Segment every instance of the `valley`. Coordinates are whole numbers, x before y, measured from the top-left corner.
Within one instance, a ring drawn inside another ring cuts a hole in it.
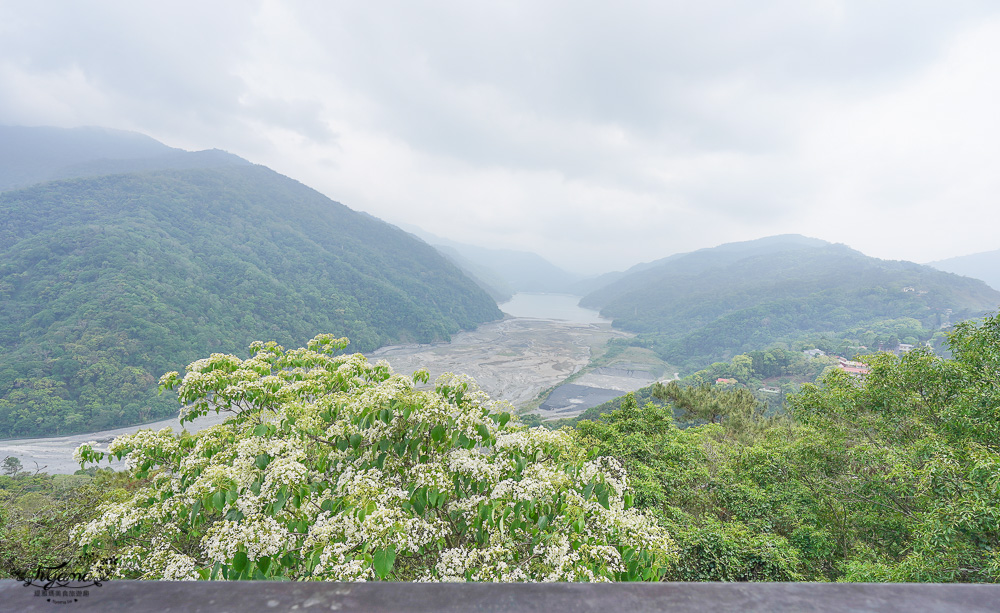
[[[510,402],[518,411],[538,413],[543,419],[571,417],[607,399],[649,385],[663,369],[654,357],[645,356],[631,348],[627,353],[612,359],[601,359],[608,339],[630,337],[629,333],[613,330],[608,322],[600,322],[593,312],[575,306],[576,297],[552,294],[519,294],[513,310],[523,315],[481,325],[475,330],[455,334],[450,342],[423,344],[390,345],[365,354],[371,361],[386,360],[395,372],[408,375],[421,368],[428,369],[431,384],[444,372],[468,374],[492,399]],[[72,460],[72,452],[82,443],[97,441],[102,449],[116,436],[144,429],[182,428],[174,417],[147,424],[77,435],[0,441],[0,457],[11,456],[18,458],[27,469],[32,470],[37,466],[50,473],[71,473],[80,467]],[[194,432],[222,422],[228,414],[213,413],[186,425],[188,431]],[[524,316],[528,311],[539,313],[537,317]]]

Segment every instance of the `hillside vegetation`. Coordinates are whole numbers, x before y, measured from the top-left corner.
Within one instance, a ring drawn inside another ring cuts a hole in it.
[[[657,386],[652,395],[667,401],[681,419],[703,423],[682,430],[672,419],[670,411],[651,403],[641,408],[629,394],[617,410],[577,426],[596,453],[612,455],[627,468],[638,508],[659,516],[678,544],[681,562],[666,575],[670,580],[713,581],[1000,582],[997,511],[1000,507],[997,378],[1000,323],[994,315],[981,322],[962,322],[948,338],[953,358],[941,359],[920,348],[898,357],[885,352],[869,358],[871,372],[862,380],[836,369],[790,398],[790,414],[770,417],[745,389]]]
[[[651,347],[668,362],[695,368],[744,352],[766,348],[775,343],[817,334],[864,334],[868,328],[883,329],[887,320],[917,322],[914,340],[928,340],[945,324],[982,315],[1000,305],[1000,294],[982,282],[911,263],[874,259],[844,246],[793,236],[764,239],[676,256],[626,276],[590,294],[581,301],[581,306],[600,308],[602,315],[613,319],[615,327],[640,334],[633,342]]]
[[[116,427],[173,414],[177,409],[169,395],[156,396],[156,378],[207,352],[243,353],[254,338],[269,338],[296,346],[323,329],[351,337],[354,350],[369,350],[391,342],[443,340],[455,332],[502,316],[492,299],[429,246],[390,225],[353,211],[286,177],[246,162],[222,167],[109,175],[52,182],[0,194],[0,393],[0,437],[59,434]]]

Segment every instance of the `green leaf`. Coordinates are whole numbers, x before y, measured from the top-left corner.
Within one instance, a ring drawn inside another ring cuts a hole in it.
[[[440,442],[444,437],[446,431],[444,426],[438,423],[431,431],[431,436],[432,440],[436,442]]]
[[[195,519],[198,515],[202,507],[202,503],[201,500],[196,500],[192,506],[189,521],[194,524]]]
[[[241,551],[236,553],[234,557],[232,566],[234,570],[238,573],[242,573],[244,569],[248,566],[248,560],[247,553]]]
[[[271,458],[267,453],[263,453],[256,456],[255,461],[256,466],[261,470],[263,470],[267,467],[271,460]]]
[[[362,441],[362,435],[358,433],[350,435],[350,446],[355,449],[359,447]]]
[[[385,579],[390,573],[393,567],[396,556],[395,545],[390,545],[385,549],[381,549],[376,551],[373,556],[373,567],[377,575],[381,579]]]
[[[278,491],[275,496],[275,500],[273,508],[275,513],[280,512],[288,498],[288,493],[287,489],[283,485]]]

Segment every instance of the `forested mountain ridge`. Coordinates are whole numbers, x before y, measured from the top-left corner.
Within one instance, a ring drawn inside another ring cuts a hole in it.
[[[942,324],[983,315],[1000,305],[1000,294],[980,281],[943,272],[909,262],[878,260],[846,247],[798,237],[773,237],[767,239],[685,254],[627,276],[583,298],[580,305],[600,308],[602,315],[613,319],[616,327],[641,334],[636,341],[654,348],[663,358],[678,364],[701,365],[810,333],[834,333],[902,318],[919,322],[920,334],[929,338]]]
[[[248,343],[264,338],[296,346],[322,330],[351,338],[351,350],[369,350],[391,342],[444,340],[454,333],[503,316],[492,299],[432,248],[395,227],[352,210],[295,181],[263,167],[240,163],[223,167],[129,173],[50,182],[0,194],[0,366],[0,436],[45,435],[103,429],[176,413],[173,398],[156,396],[156,378],[207,352],[245,353]]]
[[[616,298],[629,292],[646,288],[652,284],[657,285],[676,275],[696,275],[710,269],[728,265],[750,257],[817,247],[830,246],[828,242],[799,235],[778,235],[755,240],[724,244],[691,252],[674,254],[651,262],[636,264],[624,272],[605,275],[610,281],[587,293],[581,301],[581,305],[590,308],[601,308]]]

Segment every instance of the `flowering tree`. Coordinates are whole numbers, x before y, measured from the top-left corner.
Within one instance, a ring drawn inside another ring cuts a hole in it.
[[[220,353],[190,364],[183,379],[175,371],[160,378],[163,388],[175,389],[186,408],[182,423],[214,410],[233,412],[225,422],[194,434],[147,430],[115,439],[106,455],[85,444],[76,451],[80,464],[125,457],[141,485],[133,492],[115,494],[101,507],[102,517],[76,528],[73,535],[87,553],[101,559],[117,558],[113,576],[150,579],[266,579],[482,581],[657,580],[675,557],[673,542],[664,530],[632,509],[625,471],[614,459],[589,454],[570,432],[527,429],[465,377],[444,374],[432,390],[415,388],[429,379],[425,370],[408,377],[393,374],[387,363],[370,364],[361,354],[336,355],[348,341],[321,334],[303,348],[287,351],[273,343],[253,343],[248,361]]]

